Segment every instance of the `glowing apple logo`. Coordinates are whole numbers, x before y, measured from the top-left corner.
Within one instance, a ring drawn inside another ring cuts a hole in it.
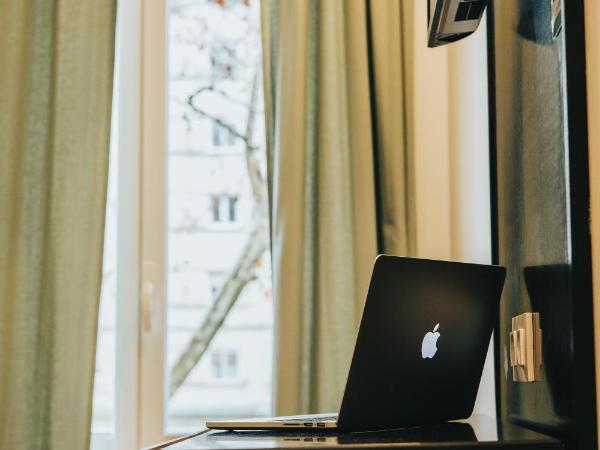
[[[422,353],[422,358],[425,359],[429,358],[433,358],[437,351],[437,341],[441,334],[437,331],[439,327],[439,323],[434,326],[433,332],[429,332],[424,336],[421,349]]]

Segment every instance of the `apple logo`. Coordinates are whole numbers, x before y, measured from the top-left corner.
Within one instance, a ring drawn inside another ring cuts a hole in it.
[[[433,358],[437,351],[437,341],[441,334],[437,331],[439,327],[439,323],[434,326],[433,332],[427,332],[423,339],[421,350],[423,359]]]

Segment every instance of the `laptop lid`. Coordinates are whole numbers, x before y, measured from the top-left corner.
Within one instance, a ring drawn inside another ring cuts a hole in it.
[[[505,273],[504,267],[379,255],[375,263],[338,419],[338,428],[342,430],[370,430],[436,423],[469,417],[472,412],[489,343],[496,320]]]

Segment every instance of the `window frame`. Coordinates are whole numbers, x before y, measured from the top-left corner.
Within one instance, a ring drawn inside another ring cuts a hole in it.
[[[164,328],[166,321],[165,297],[166,231],[166,198],[167,168],[165,164],[167,144],[167,53],[166,0],[143,0],[142,7],[141,97],[140,101],[141,134],[140,227],[140,258],[139,265],[141,269],[139,290],[141,322],[139,349],[140,358],[139,377],[139,442],[142,447],[154,444],[167,438],[164,433],[164,419],[165,411],[164,354],[165,341]]]
[[[167,0],[126,0],[119,2],[117,14],[118,76],[114,78],[119,90],[117,146],[114,150],[118,153],[117,282],[115,397],[115,425],[114,448],[121,450],[146,447],[177,436],[166,435],[165,425],[167,389],[164,370],[165,358],[166,293],[167,211],[167,97],[167,39],[168,35]],[[223,209],[218,227],[237,226],[240,205],[238,193],[220,193],[219,200]],[[218,150],[232,149],[236,142],[229,134]],[[231,198],[234,198],[235,220],[230,220]],[[94,436],[94,442],[101,444],[102,436]],[[233,378],[226,377],[223,381],[236,382]],[[239,369],[240,359],[237,354],[236,362]]]
[[[164,270],[166,237],[165,232],[165,195],[166,169],[164,164],[166,148],[166,0],[127,0],[118,3],[117,37],[119,74],[116,78],[120,94],[118,100],[118,157],[117,280],[115,399],[115,448],[121,450],[144,447],[166,439],[163,428],[164,406],[164,375],[162,370],[156,370],[157,364],[162,368],[164,348]]]

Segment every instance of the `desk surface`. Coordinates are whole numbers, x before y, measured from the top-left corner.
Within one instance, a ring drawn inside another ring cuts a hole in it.
[[[156,449],[165,448],[175,450],[238,450],[299,449],[329,450],[333,448],[352,449],[401,447],[405,449],[415,448],[426,449],[440,448],[467,449],[482,445],[500,448],[536,449],[540,450],[561,449],[560,441],[523,428],[497,421],[484,416],[475,416],[466,421],[434,426],[413,428],[382,432],[343,433],[325,432],[277,432],[257,431],[245,432],[215,431],[205,430],[175,442],[165,443],[148,449]]]

